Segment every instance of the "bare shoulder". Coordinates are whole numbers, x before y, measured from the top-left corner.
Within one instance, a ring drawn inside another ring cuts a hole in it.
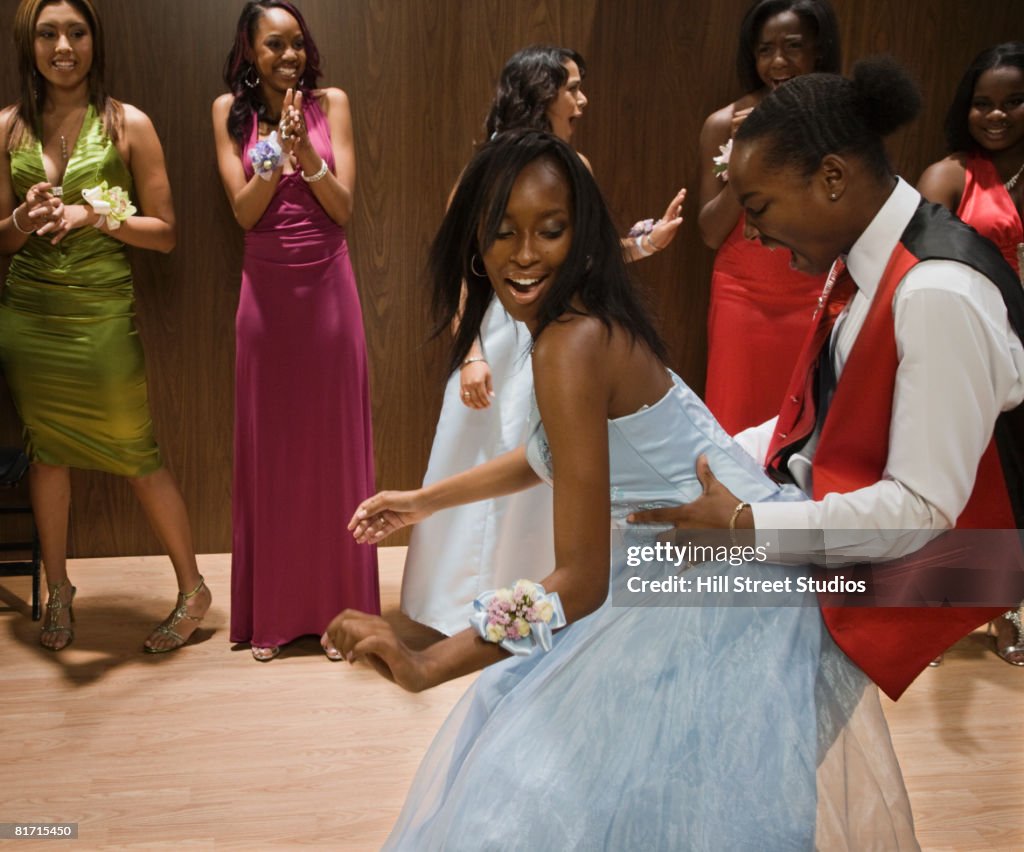
[[[587,315],[567,314],[546,326],[535,342],[533,356],[535,370],[566,372],[577,375],[602,363],[609,350],[611,339],[610,329],[598,319]]]
[[[923,174],[931,174],[941,177],[964,177],[966,173],[967,154],[963,152],[955,152],[930,165]]]
[[[227,92],[220,95],[213,101],[212,108],[212,112],[215,118],[226,118],[235,99],[233,93]]]
[[[333,110],[349,110],[349,100],[347,95],[344,90],[336,87],[328,87],[316,90],[312,93],[325,115],[330,115]]]
[[[731,123],[735,110],[736,104],[730,104],[710,114],[705,121],[703,127],[703,133],[719,135],[724,132],[727,136],[730,131]]]
[[[589,172],[593,175],[593,169],[589,159],[580,152],[576,151],[577,155]]]
[[[153,123],[147,114],[140,109],[129,103],[122,103],[121,106],[123,111],[124,121],[124,127],[129,134],[155,132]]]
[[[11,104],[0,110],[0,151],[6,151],[7,147],[8,137],[17,115],[17,104]]]
[[[957,208],[962,197],[966,181],[966,153],[957,152],[947,156],[926,168],[918,182],[917,188],[925,198],[932,202],[941,204],[952,210]]]

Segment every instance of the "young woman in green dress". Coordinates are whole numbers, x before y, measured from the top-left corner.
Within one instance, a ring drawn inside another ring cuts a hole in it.
[[[177,483],[164,464],[152,431],[143,352],[134,323],[133,285],[125,245],[169,252],[175,245],[174,211],[160,142],[147,115],[106,95],[103,82],[104,54],[101,25],[91,0],[22,0],[15,14],[14,28],[22,98],[0,114],[0,253],[13,256],[0,299],[0,361],[24,427],[30,460],[30,490],[49,593],[40,643],[49,650],[60,651],[74,639],[72,603],[76,590],[68,578],[66,563],[71,468],[101,470],[126,477],[174,565],[179,592],[176,608],[148,637],[143,648],[152,654],[173,650],[186,643],[210,607],[211,595],[197,569],[188,515]]]

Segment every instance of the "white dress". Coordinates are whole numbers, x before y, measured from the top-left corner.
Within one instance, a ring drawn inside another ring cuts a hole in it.
[[[467,627],[473,600],[485,591],[508,585],[520,578],[539,580],[550,573],[554,566],[551,489],[542,484],[527,491],[438,513],[414,527],[406,559],[401,594],[401,608],[410,618],[449,635]],[[459,373],[452,374],[447,385],[424,483],[429,484],[473,467],[525,444],[532,401],[531,337],[525,326],[511,319],[495,298],[483,317],[480,334],[482,349],[491,371],[495,396],[486,410],[470,409],[461,402]]]

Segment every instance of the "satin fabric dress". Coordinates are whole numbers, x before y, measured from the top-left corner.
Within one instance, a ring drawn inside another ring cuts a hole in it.
[[[1024,241],[1024,224],[991,159],[982,153],[973,152],[968,155],[965,166],[965,186],[956,214],[964,222],[995,244],[1013,269],[1020,275],[1018,248]]]
[[[345,527],[359,502],[375,492],[367,355],[360,303],[344,229],[331,220],[298,172],[281,176],[274,196],[260,220],[246,235],[241,291],[236,319],[236,365],[232,561],[231,640],[263,647],[278,646],[306,634],[320,635],[331,619],[346,607],[379,613],[379,590],[375,547],[356,544]],[[326,119],[313,96],[303,105],[310,141],[332,170],[334,162]],[[254,121],[245,152],[257,142],[257,127]],[[247,153],[242,160],[248,176],[253,172]]]
[[[30,237],[12,259],[0,302],[0,361],[24,427],[29,456],[34,462],[104,471],[125,476],[144,476],[162,467],[149,409],[143,349],[136,329],[132,277],[124,244],[94,227],[74,229],[55,247],[44,237]],[[132,193],[132,175],[105,131],[98,112],[90,104],[63,176],[63,196],[65,204],[83,204],[81,192],[104,182]],[[31,185],[46,180],[39,141],[31,141],[11,152],[11,171],[15,195],[20,204]]]
[[[694,473],[695,456],[704,452],[723,484],[745,501],[804,499],[794,488],[780,490],[719,426],[693,392],[674,376],[672,389],[656,404],[608,422],[612,550],[609,599],[596,611],[555,634],[552,651],[508,659],[484,670],[442,727],[420,767],[386,850],[710,850],[917,850],[909,804],[875,688],[831,641],[812,595],[782,593],[758,606],[738,606],[722,591],[695,591],[697,578],[749,576],[772,580],[799,576],[801,569],[707,563],[684,573],[693,584],[687,607],[636,595],[635,602],[621,596],[623,583],[639,570],[629,566],[629,547],[654,545],[665,528],[629,526],[624,518],[638,508],[692,501],[702,492]],[[543,426],[535,421],[527,451],[531,465],[550,483],[551,461]]]
[[[449,635],[463,629],[472,611],[472,601],[486,590],[508,585],[520,578],[539,580],[554,569],[551,489],[540,485],[522,492],[458,507],[434,515],[414,527],[406,557],[401,594],[401,609],[415,620]],[[488,409],[474,410],[462,404],[460,375],[457,371],[448,380],[424,482],[424,486],[473,467],[525,444],[532,402],[531,335],[525,326],[511,319],[496,298],[492,300],[482,320],[480,335],[481,348],[490,368],[495,394]]]
[[[722,426],[731,434],[766,421],[777,414],[802,342],[826,276],[810,276],[790,268],[790,253],[785,250],[771,251],[758,242],[745,239],[743,233],[745,219],[742,213],[735,227],[717,251],[712,272],[708,325],[708,360],[705,401]]]

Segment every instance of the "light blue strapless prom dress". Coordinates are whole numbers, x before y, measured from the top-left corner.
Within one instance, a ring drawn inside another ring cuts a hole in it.
[[[422,764],[386,848],[405,850],[703,850],[916,849],[910,809],[875,689],[831,641],[816,607],[796,594],[775,597],[776,606],[617,606],[610,597],[598,611],[557,633],[550,653],[509,659],[484,671],[443,725]],[[654,405],[609,422],[612,517],[612,586],[625,575],[627,545],[654,542],[660,530],[628,526],[624,517],[636,508],[693,501],[702,489],[694,474],[695,458],[705,452],[718,479],[745,501],[801,499],[798,493],[779,489],[720,427],[693,392],[675,377],[672,389]],[[527,447],[531,465],[550,483],[550,458],[542,425],[536,421]],[[709,563],[688,571],[686,577],[756,570]],[[792,569],[758,565],[758,577],[793,576]]]

